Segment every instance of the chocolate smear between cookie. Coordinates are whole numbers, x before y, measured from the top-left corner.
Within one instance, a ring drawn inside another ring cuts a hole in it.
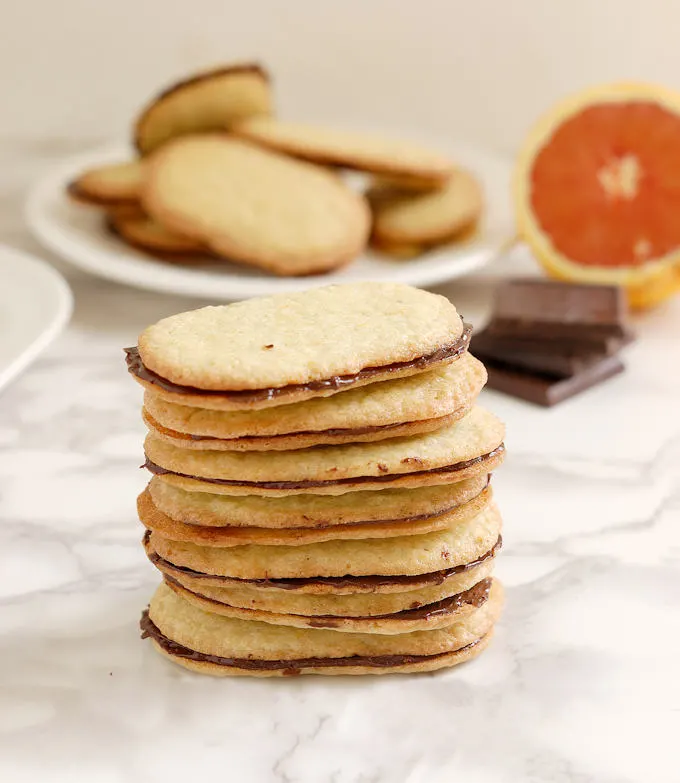
[[[487,453],[474,458],[450,465],[426,470],[373,476],[362,476],[339,479],[320,480],[284,481],[256,482],[252,481],[241,481],[233,479],[221,479],[190,475],[172,471],[156,464],[147,457],[143,466],[152,473],[156,475],[167,475],[190,479],[212,484],[232,486],[249,487],[274,490],[292,490],[317,488],[335,485],[339,485],[371,483],[383,483],[397,480],[406,477],[451,473],[455,473],[492,459],[504,453],[505,447],[502,442],[498,447]]]
[[[203,573],[184,566],[179,566],[163,558],[149,547],[151,531],[146,530],[143,540],[150,561],[162,571],[188,576],[194,579],[206,579],[266,588],[270,587],[283,590],[291,590],[312,586],[328,586],[336,589],[355,588],[377,588],[385,586],[401,586],[408,589],[426,585],[440,585],[450,577],[470,570],[496,556],[502,545],[501,534],[492,548],[481,556],[467,563],[438,571],[409,575],[379,575],[357,576],[349,575],[338,577],[306,577],[251,579],[237,578]]]
[[[298,619],[307,621],[309,626],[315,628],[336,628],[344,621],[349,620],[362,621],[385,620],[405,621],[424,620],[452,614],[462,607],[467,605],[479,608],[488,600],[493,579],[489,578],[484,578],[467,590],[432,603],[388,614],[363,616],[314,615],[314,616],[292,615]],[[186,587],[171,577],[165,575],[165,580],[171,587],[176,586],[181,590],[191,594],[214,606],[230,606],[225,603],[201,594]],[[242,610],[247,612],[252,610],[245,608]]]
[[[456,650],[430,655],[398,655],[366,656],[356,655],[342,658],[313,658],[279,660],[247,658],[232,658],[203,653],[186,647],[165,636],[150,618],[148,610],[144,610],[139,624],[143,639],[150,638],[158,644],[168,654],[197,662],[202,662],[254,671],[258,670],[263,671],[281,670],[288,675],[298,675],[303,669],[325,667],[347,667],[360,666],[380,668],[406,665],[435,660],[451,654],[471,649],[484,640],[484,636]]]
[[[177,384],[157,374],[146,367],[143,362],[136,346],[125,349],[128,371],[141,380],[170,393],[185,395],[201,395],[218,396],[244,403],[256,403],[307,391],[316,392],[331,390],[338,391],[352,386],[367,379],[411,368],[425,370],[431,365],[450,359],[457,359],[467,351],[472,333],[472,326],[465,323],[461,338],[452,343],[442,346],[430,354],[411,360],[380,366],[365,368],[356,373],[296,384],[252,390],[208,390]]]

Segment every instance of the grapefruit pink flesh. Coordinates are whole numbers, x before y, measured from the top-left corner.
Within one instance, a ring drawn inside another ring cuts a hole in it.
[[[530,203],[537,223],[555,249],[573,263],[588,267],[635,268],[677,251],[680,246],[680,117],[658,103],[644,100],[633,100],[626,102],[609,102],[587,106],[564,120],[554,131],[535,156],[529,174]]]

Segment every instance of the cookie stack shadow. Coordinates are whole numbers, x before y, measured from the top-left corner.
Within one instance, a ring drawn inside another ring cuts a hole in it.
[[[331,287],[180,314],[148,328],[128,355],[128,369],[145,388],[143,416],[149,431],[145,444],[146,465],[153,477],[137,501],[146,554],[164,576],[140,625],[160,653],[191,670],[217,675],[355,674],[430,671],[464,662],[486,649],[502,606],[502,588],[492,574],[501,542],[501,519],[493,498],[489,474],[504,458],[504,425],[475,401],[487,378],[483,365],[467,352],[471,331],[445,298],[400,285],[361,284]]]

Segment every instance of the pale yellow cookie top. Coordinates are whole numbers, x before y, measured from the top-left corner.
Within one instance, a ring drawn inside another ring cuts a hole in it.
[[[283,121],[268,117],[259,117],[246,120],[235,127],[234,132],[244,137],[270,147],[319,162],[326,162],[371,171],[392,173],[398,175],[427,179],[445,179],[454,167],[453,162],[445,155],[408,141],[351,131]]]
[[[150,460],[165,469],[188,476],[239,481],[265,482],[278,481],[333,481],[351,478],[407,474],[450,466],[488,454],[500,445],[504,436],[504,426],[494,414],[475,406],[466,416],[449,426],[433,432],[375,442],[318,447],[291,451],[257,452],[195,451],[172,446],[150,432],[145,441],[145,453]]]
[[[147,368],[178,384],[212,390],[231,390],[275,388],[355,373],[363,369],[416,359],[456,341],[462,334],[462,321],[455,308],[446,298],[400,284],[378,283],[358,283],[323,287],[300,293],[284,294],[221,306],[212,306],[171,316],[147,328],[139,337],[140,356]]]

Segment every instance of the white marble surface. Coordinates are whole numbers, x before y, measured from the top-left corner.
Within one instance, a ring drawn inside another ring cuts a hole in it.
[[[437,676],[271,680],[205,680],[172,667],[139,641],[137,619],[159,577],[142,554],[133,502],[146,477],[141,470],[140,390],[127,378],[121,351],[147,322],[199,303],[124,288],[68,272],[77,300],[72,326],[46,355],[0,396],[0,780],[10,783],[147,783],[197,780],[281,783],[525,783],[671,783],[680,780],[675,743],[680,731],[680,361],[680,299],[637,321],[639,341],[626,352],[627,373],[550,412],[487,391],[483,401],[507,420],[509,458],[494,480],[505,519],[505,546],[498,568],[507,585],[507,607],[492,648],[476,662]],[[35,251],[20,222],[20,200],[27,182],[55,155],[75,147],[56,142],[39,146],[1,145],[0,158],[5,178],[0,200],[0,239]],[[449,292],[468,318],[481,319],[488,300],[488,279],[454,285]],[[505,261],[501,273],[531,265]]]

